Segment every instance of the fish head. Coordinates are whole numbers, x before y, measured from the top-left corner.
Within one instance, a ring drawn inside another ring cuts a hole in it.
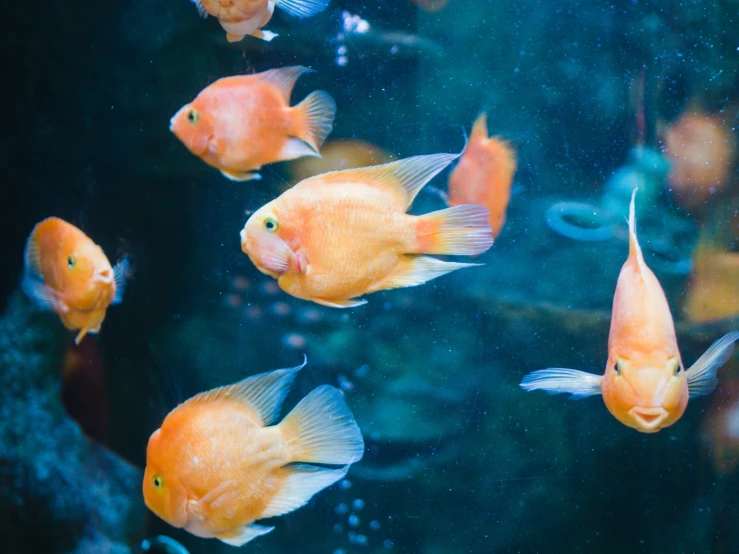
[[[162,444],[161,429],[157,429],[151,436],[147,448],[147,458],[142,490],[146,506],[159,517],[171,525],[180,528],[187,524],[187,505],[188,497],[186,488],[181,484],[174,473],[168,470],[167,458],[164,451],[166,446]]]
[[[170,120],[170,131],[194,154],[198,156],[202,156],[207,152],[210,140],[213,136],[214,128],[212,119],[207,112],[195,104],[198,102],[193,102],[182,107]]]
[[[260,271],[277,279],[290,270],[302,272],[299,258],[288,243],[291,233],[284,214],[280,212],[272,202],[257,210],[247,221],[240,234],[242,250]]]
[[[55,264],[58,282],[67,297],[77,306],[96,307],[99,299],[108,298],[109,302],[112,298],[114,283],[114,272],[107,257],[98,245],[88,239],[77,241],[66,241],[57,253],[58,257]]]
[[[648,356],[611,354],[602,383],[603,398],[610,412],[620,421],[626,425],[646,433],[654,433],[675,423],[683,414],[689,397],[686,374],[679,353],[652,352]]]

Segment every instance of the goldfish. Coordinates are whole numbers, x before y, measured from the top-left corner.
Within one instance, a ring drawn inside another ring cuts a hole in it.
[[[332,129],[336,106],[332,97],[324,91],[314,91],[299,104],[291,108],[289,101],[296,80],[311,69],[300,66],[292,66],[250,75],[226,77],[218,80],[207,87],[190,103],[185,105],[170,120],[170,130],[191,152],[232,180],[241,181],[262,178],[257,171],[264,165],[306,156],[320,157],[319,149]]]
[[[507,207],[510,199],[513,177],[517,167],[516,154],[510,145],[497,137],[488,138],[486,114],[482,113],[475,121],[468,144],[457,165],[450,175],[448,185],[448,202],[451,206],[472,203],[484,205],[490,212],[490,222],[493,232],[493,236],[497,238],[505,223]]]
[[[477,205],[463,205],[419,216],[406,213],[421,188],[455,159],[459,154],[437,154],[409,158],[381,165],[326,173],[303,180],[251,215],[240,234],[242,249],[260,271],[277,279],[279,287],[290,295],[329,307],[346,308],[362,305],[367,301],[356,297],[380,290],[419,285],[452,271],[477,264],[446,262],[424,254],[476,255],[488,250],[493,244],[488,209]]]
[[[328,5],[328,0],[192,0],[201,16],[206,19],[208,15],[216,17],[225,31],[228,42],[237,42],[242,40],[247,34],[266,41],[270,41],[279,35],[262,29],[270,20],[276,6],[291,15],[301,18],[311,17],[324,10]]]
[[[739,316],[739,252],[724,251],[699,242],[693,255],[693,270],[690,278],[684,306],[686,318],[692,322],[701,323],[731,318]]]
[[[63,324],[67,329],[80,331],[75,339],[75,344],[79,343],[87,333],[98,333],[109,306],[121,302],[130,266],[129,262],[124,258],[113,268],[101,248],[77,227],[59,218],[51,217],[42,221],[35,226],[26,243],[24,277],[22,283],[23,290],[39,307],[53,311],[58,314]]]
[[[663,289],[655,276],[645,263],[636,235],[634,207],[636,189],[632,193],[629,220],[629,255],[620,272],[614,296],[608,346],[608,358],[604,376],[571,369],[553,368],[536,371],[524,377],[521,386],[528,391],[541,389],[553,394],[567,392],[576,398],[601,394],[607,408],[618,421],[641,432],[654,433],[677,422],[685,411],[689,398],[711,393],[718,383],[716,372],[731,356],[735,341],[739,339],[739,331],[732,331],[716,341],[708,349],[689,369],[685,370],[678,347],[673,319]]]
[[[307,157],[290,163],[290,174],[292,179],[297,182],[319,174],[337,170],[350,169],[375,165],[392,161],[393,156],[381,148],[365,141],[353,139],[346,139],[327,142],[321,150],[322,158],[311,158]]]
[[[274,529],[253,522],[288,513],[306,504],[312,496],[345,476],[351,464],[361,460],[364,450],[362,435],[339,390],[327,385],[320,386],[307,395],[279,424],[275,425],[281,405],[297,374],[306,364],[305,360],[301,366],[258,374],[233,384],[198,394],[173,409],[149,439],[142,490],[146,506],[167,523],[203,538],[217,538],[230,545],[239,546]],[[343,465],[335,470],[309,464]]]

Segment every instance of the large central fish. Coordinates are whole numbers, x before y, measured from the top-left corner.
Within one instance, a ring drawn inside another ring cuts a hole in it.
[[[302,181],[257,211],[250,217],[241,233],[242,248],[260,271],[277,279],[280,287],[293,296],[336,308],[354,307],[366,303],[359,296],[380,290],[418,285],[457,269],[477,265],[442,261],[423,254],[477,255],[489,249],[493,243],[488,209],[477,205],[463,205],[419,216],[406,213],[421,188],[459,155],[438,154],[410,158],[378,166],[326,173]]]
[[[578,398],[601,394],[608,409],[620,422],[641,432],[653,433],[673,424],[682,416],[690,398],[711,393],[718,383],[716,376],[717,370],[730,358],[735,341],[739,339],[739,331],[733,331],[716,341],[686,372],[678,348],[673,319],[663,290],[656,277],[646,265],[636,237],[634,207],[636,189],[631,198],[629,222],[629,257],[621,269],[614,297],[608,346],[609,354],[605,372],[602,376],[570,369],[552,368],[533,372],[523,379],[521,386],[528,391],[541,389],[551,393],[569,393]]]

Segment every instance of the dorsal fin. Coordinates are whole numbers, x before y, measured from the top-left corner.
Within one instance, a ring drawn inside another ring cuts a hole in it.
[[[299,370],[307,364],[307,357],[302,364],[292,368],[280,369],[255,375],[233,384],[213,389],[199,394],[191,398],[181,405],[208,404],[228,399],[240,402],[248,406],[254,410],[259,419],[258,423],[264,426],[272,424],[278,416],[280,407],[292,384]]]
[[[638,187],[633,190],[630,204],[629,217],[629,258],[635,257],[640,273],[643,277],[646,265],[643,256],[636,234],[635,199]]]
[[[434,154],[416,156],[393,162],[375,166],[331,172],[309,178],[329,182],[341,183],[352,182],[364,182],[383,187],[398,194],[406,210],[409,208],[419,191],[435,176],[461,155],[459,154]]]
[[[297,80],[302,74],[313,71],[312,69],[302,66],[291,66],[287,67],[269,70],[255,75],[255,77],[272,84],[281,92],[286,103],[289,105],[292,91]]]
[[[486,140],[489,138],[488,133],[486,113],[482,112],[478,117],[474,123],[471,132],[470,136],[470,140]]]

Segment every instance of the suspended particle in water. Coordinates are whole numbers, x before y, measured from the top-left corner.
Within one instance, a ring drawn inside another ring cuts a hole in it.
[[[369,526],[371,530],[376,531],[380,529],[381,525],[379,521],[375,520],[374,520],[370,522]]]
[[[369,370],[369,365],[365,364],[364,364],[357,368],[354,372],[354,376],[358,378],[362,378],[366,376],[368,374]]]
[[[355,528],[359,526],[361,522],[360,518],[355,514],[351,514],[348,519],[348,523],[350,526]]]
[[[333,529],[336,534],[343,534],[343,529],[344,531],[343,525],[342,525],[338,523],[333,526]]]
[[[297,319],[299,323],[305,324],[309,324],[318,322],[322,320],[323,318],[321,311],[315,308],[303,308],[298,311],[297,315]]]
[[[240,294],[234,293],[226,295],[225,299],[227,307],[236,308],[242,306],[242,298]]]
[[[285,302],[276,302],[270,306],[269,310],[271,314],[280,317],[284,317],[288,316],[291,312],[291,308],[289,304]]]
[[[306,340],[304,336],[300,334],[296,333],[289,333],[282,337],[281,341],[282,345],[288,348],[300,350],[304,348],[306,344]]]
[[[344,67],[348,64],[348,60],[347,56],[337,56],[336,60],[336,64],[340,67]]]
[[[354,500],[352,504],[352,508],[356,511],[360,511],[364,508],[365,504],[364,500],[358,498]]]
[[[354,384],[348,379],[345,376],[340,374],[337,379],[338,381],[339,387],[342,391],[347,392],[351,392],[354,388]]]
[[[246,291],[249,287],[249,283],[248,279],[242,276],[236,276],[231,280],[232,287],[236,290],[241,292]]]
[[[263,315],[263,311],[261,307],[257,306],[247,306],[246,311],[245,309],[245,314],[248,319],[252,321],[257,321],[261,319]]]
[[[280,293],[280,289],[276,281],[272,280],[263,281],[260,286],[260,292],[264,295],[268,296],[272,296],[276,295]]]
[[[333,554],[347,554],[347,551],[344,549],[340,548],[333,551]]]
[[[342,479],[344,480],[340,481],[340,485],[341,489],[346,490],[350,489],[352,486],[352,484],[350,480],[348,479]]]
[[[358,534],[355,539],[355,543],[362,546],[366,546],[368,543],[368,539],[366,535],[362,534]]]
[[[394,545],[392,541],[388,539],[383,542],[383,546],[387,549],[389,549],[393,548]]]
[[[339,515],[345,515],[348,513],[349,509],[347,504],[346,503],[342,503],[335,507],[335,513]]]

